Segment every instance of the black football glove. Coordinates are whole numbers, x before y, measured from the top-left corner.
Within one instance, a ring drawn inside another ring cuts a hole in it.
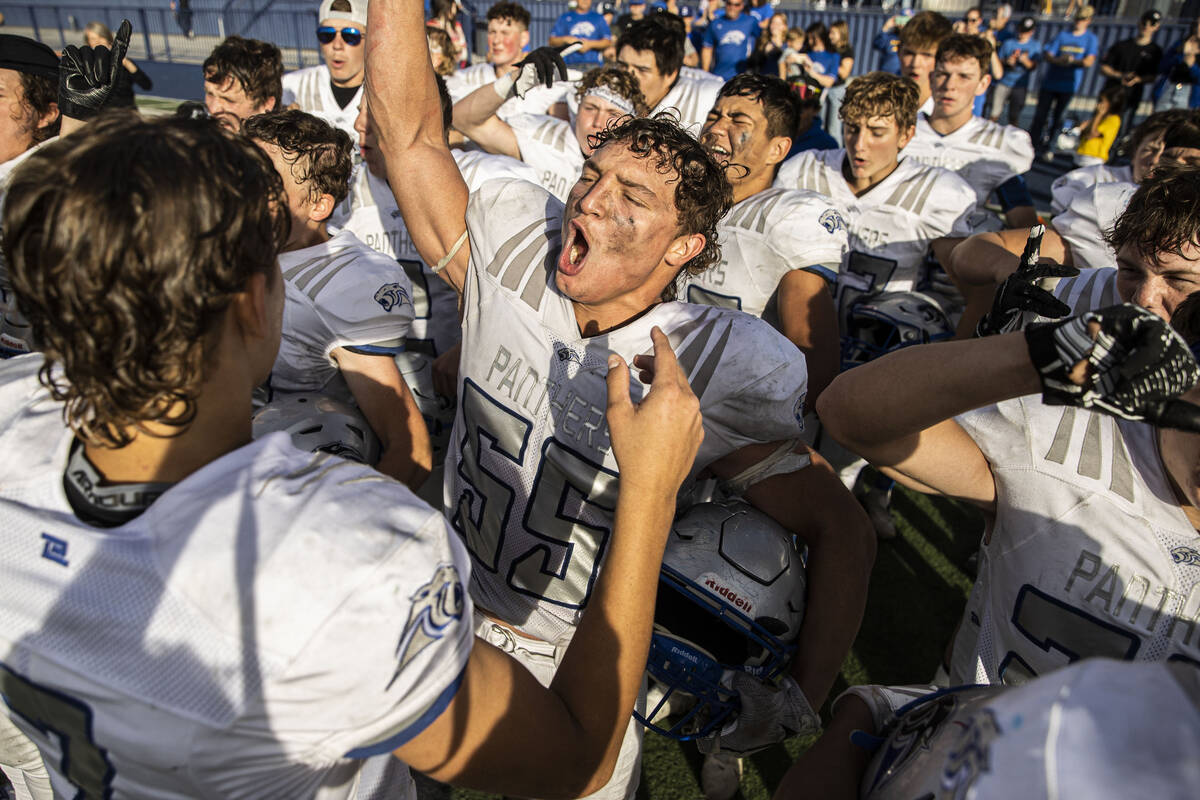
[[[1200,432],[1200,407],[1176,398],[1197,384],[1200,368],[1184,340],[1164,320],[1140,307],[1127,304],[1085,313],[1066,320],[1031,325],[1024,331],[1032,363],[1041,375],[1044,403],[1095,409],[1125,419],[1148,422],[1158,426]],[[1081,386],[1068,377],[1085,360],[1089,368]],[[1095,337],[1089,329],[1094,322],[1100,327]]]
[[[518,97],[524,97],[526,93],[539,85],[543,85],[548,88],[552,87],[556,80],[567,80],[567,70],[562,53],[569,48],[579,49],[573,44],[562,48],[548,47],[541,47],[534,50],[521,61],[516,64],[517,74],[513,88]]]
[[[112,51],[103,46],[91,47],[65,46],[60,62],[59,75],[58,104],[60,111],[64,116],[80,120],[90,119],[102,109],[110,97],[119,70],[124,68],[123,64],[132,30],[131,23],[126,19],[122,23],[115,37]]]
[[[1023,312],[1033,312],[1043,317],[1055,319],[1068,315],[1072,309],[1037,284],[1038,280],[1049,277],[1074,277],[1080,272],[1075,268],[1051,263],[1039,264],[1040,247],[1045,228],[1040,224],[1031,228],[1018,268],[999,285],[993,299],[993,305],[976,326],[975,335],[979,337],[1011,332],[1020,328]]]

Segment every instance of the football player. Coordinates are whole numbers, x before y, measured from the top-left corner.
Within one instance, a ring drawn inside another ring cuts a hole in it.
[[[371,248],[398,261],[410,282],[414,317],[402,351],[394,357],[423,416],[431,440],[433,469],[418,493],[435,508],[442,505],[443,468],[452,421],[460,337],[456,291],[435,276],[414,248],[387,180],[386,161],[378,142],[365,97],[356,123],[363,162],[355,172],[348,195],[330,216],[329,229],[351,232]],[[488,180],[512,178],[538,183],[537,173],[522,161],[472,150],[451,149],[470,191],[475,192]],[[452,105],[439,76],[438,80],[445,130],[449,130]]]
[[[918,107],[921,112],[930,113],[933,109],[932,90],[930,76],[935,67],[937,51],[941,41],[953,33],[953,26],[947,18],[934,11],[922,11],[915,15],[901,27],[898,34],[899,42],[898,56],[900,68],[899,74],[914,81],[918,89]]]
[[[355,137],[354,123],[361,100],[365,61],[363,42],[365,38],[368,0],[323,0],[318,11],[319,24],[316,33],[323,64],[286,73],[282,78],[282,106],[290,108],[294,107],[314,115]]]
[[[972,114],[976,98],[986,93],[991,82],[989,70],[992,46],[978,35],[952,34],[939,44],[931,82],[933,109],[930,113],[918,113],[915,136],[905,149],[907,158],[953,170],[975,189],[978,201],[976,218],[970,227],[974,230],[1027,227],[1037,224],[1037,214],[1021,177],[1032,166],[1033,150],[1028,133],[1014,126],[998,124]],[[999,201],[1008,225],[1002,224],[984,205],[994,193]]]
[[[645,99],[635,79],[625,70],[615,67],[602,67],[586,74],[574,89],[580,106],[573,124],[551,116],[535,114],[517,114],[503,121],[496,112],[515,89],[512,77],[482,87],[454,105],[453,123],[455,128],[488,152],[522,160],[538,172],[541,185],[560,200],[564,200],[579,176],[585,160],[592,152],[590,137],[608,126],[610,121],[629,115],[642,116],[646,110]],[[542,54],[558,58],[557,52],[549,48],[540,48],[525,63]]]
[[[746,73],[725,82],[703,128],[699,141],[715,159],[726,164],[726,175],[732,185],[734,206],[717,227],[722,257],[717,267],[688,278],[685,297],[689,302],[736,308],[767,320],[805,353],[809,384],[806,405],[809,409],[840,368],[840,341],[832,291],[847,248],[846,221],[828,198],[811,191],[771,187],[777,170],[788,153],[799,112],[799,101],[787,83],[778,78]]]
[[[279,48],[271,43],[230,35],[215,48],[203,63],[206,110],[225,127],[235,132],[239,130],[243,121],[252,116],[280,108],[282,93],[282,58]]]
[[[798,678],[774,708],[783,728],[800,731],[828,691],[859,621],[874,546],[867,521],[828,467],[798,442],[807,375],[794,345],[761,321],[740,312],[666,301],[681,270],[700,271],[719,260],[713,229],[732,201],[721,167],[685,132],[670,120],[634,118],[600,133],[564,208],[543,189],[516,181],[492,181],[470,197],[444,141],[419,8],[409,3],[375,0],[370,13],[398,35],[373,43],[368,55],[368,96],[392,187],[418,250],[463,297],[463,335],[457,414],[446,474],[447,511],[479,568],[470,588],[480,607],[478,633],[511,648],[543,682],[549,682],[605,567],[611,533],[613,492],[622,481],[599,410],[599,369],[612,354],[645,355],[651,328],[659,325],[673,342],[702,407],[707,444],[694,461],[691,477],[711,471],[731,494],[739,494],[804,538],[810,547],[809,603],[793,672]],[[625,754],[603,796],[628,797],[636,789],[640,728],[632,719]],[[531,724],[524,740],[544,741],[544,731]],[[800,500],[820,495],[820,505]]]
[[[845,693],[835,704],[833,720],[821,739],[798,760],[775,792],[775,800],[816,797],[832,800],[900,800],[941,797],[1001,800],[1016,797],[1085,797],[1094,800],[1123,800],[1130,797],[1192,798],[1200,789],[1193,753],[1200,744],[1200,670],[1187,662],[1132,664],[1105,659],[1088,659],[1019,687],[957,687],[936,692],[920,687],[858,686]]]
[[[605,416],[628,490],[618,494],[608,564],[551,688],[540,687],[523,666],[472,635],[468,556],[443,519],[391,478],[333,455],[301,452],[283,434],[250,440],[251,394],[276,362],[286,291],[275,256],[289,235],[286,190],[270,160],[248,141],[224,135],[212,120],[146,119],[120,114],[98,119],[85,137],[67,137],[35,154],[13,175],[4,221],[14,280],[45,350],[0,365],[0,447],[24,454],[0,469],[0,507],[7,573],[0,585],[0,708],[38,745],[50,769],[55,796],[345,798],[355,796],[364,763],[394,771],[378,789],[403,795],[403,761],[441,780],[514,795],[575,796],[603,783],[610,772],[645,668],[657,575],[679,488],[702,436],[697,406],[661,332],[655,332],[657,376],[639,406],[630,404],[628,366],[614,356]],[[532,749],[524,732],[536,725],[546,736]]]
[[[1183,339],[1147,309],[1125,304],[1027,328],[1022,332],[903,349],[838,376],[817,407],[827,431],[897,480],[919,491],[938,493],[976,505],[987,517],[976,580],[954,640],[949,666],[949,683],[1019,684],[1084,657],[1103,656],[1139,661],[1200,660],[1200,643],[1193,631],[1200,608],[1197,531],[1200,520],[1200,478],[1195,469],[1200,441],[1190,431],[1200,431],[1200,391],[1195,386],[1200,370]],[[1123,217],[1111,236],[1117,248],[1196,251],[1193,237],[1200,214],[1200,194],[1194,184],[1172,197],[1189,214],[1186,234],[1176,225],[1182,217],[1145,206]],[[1200,338],[1199,316],[1178,311],[1174,321],[1192,341]],[[1200,294],[1191,308],[1200,310]]]
[[[252,117],[243,124],[243,133],[263,148],[281,174],[293,223],[279,259],[286,297],[282,342],[270,379],[271,392],[317,392],[357,404],[383,445],[376,468],[417,490],[430,474],[432,458],[428,434],[419,410],[393,359],[403,348],[414,313],[409,279],[394,261],[375,252],[347,230],[331,237],[326,222],[335,205],[345,198],[351,173],[349,136],[315,117],[294,109]]]

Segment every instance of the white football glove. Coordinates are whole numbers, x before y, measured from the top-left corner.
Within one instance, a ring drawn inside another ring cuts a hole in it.
[[[795,681],[785,675],[776,686],[740,670],[727,671],[722,678],[722,685],[738,692],[741,707],[735,718],[719,732],[697,740],[698,749],[703,753],[729,752],[739,756],[747,755],[793,736],[818,733],[821,729],[820,719]]]
[[[540,85],[551,88],[556,80],[567,80],[567,70],[563,57],[579,50],[581,45],[575,43],[562,48],[543,47],[533,50],[521,61],[516,64],[516,70],[498,79],[492,84],[494,90],[502,98],[507,99],[514,96],[522,98],[531,90]]]

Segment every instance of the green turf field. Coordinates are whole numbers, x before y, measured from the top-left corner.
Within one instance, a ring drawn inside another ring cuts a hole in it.
[[[896,487],[891,504],[899,535],[895,540],[880,542],[872,577],[865,618],[858,637],[842,668],[842,678],[830,696],[834,696],[848,685],[864,683],[903,684],[931,680],[957,621],[973,579],[965,565],[977,546],[984,521],[976,510],[943,498],[928,497]],[[702,760],[694,746],[647,733],[638,800],[689,800],[702,797],[699,780]],[[794,740],[759,753],[746,760],[740,793],[734,797],[746,800],[767,800],[789,766],[809,742]],[[422,788],[422,800],[440,795],[455,800],[484,800],[493,796],[459,789],[443,793]]]

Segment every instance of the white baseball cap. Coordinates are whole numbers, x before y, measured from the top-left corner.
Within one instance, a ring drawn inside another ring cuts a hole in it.
[[[323,0],[319,9],[318,22],[323,22],[330,19],[342,20],[354,23],[363,28],[367,26],[368,0],[342,0],[350,6],[351,11],[334,11],[330,9],[337,0]]]

